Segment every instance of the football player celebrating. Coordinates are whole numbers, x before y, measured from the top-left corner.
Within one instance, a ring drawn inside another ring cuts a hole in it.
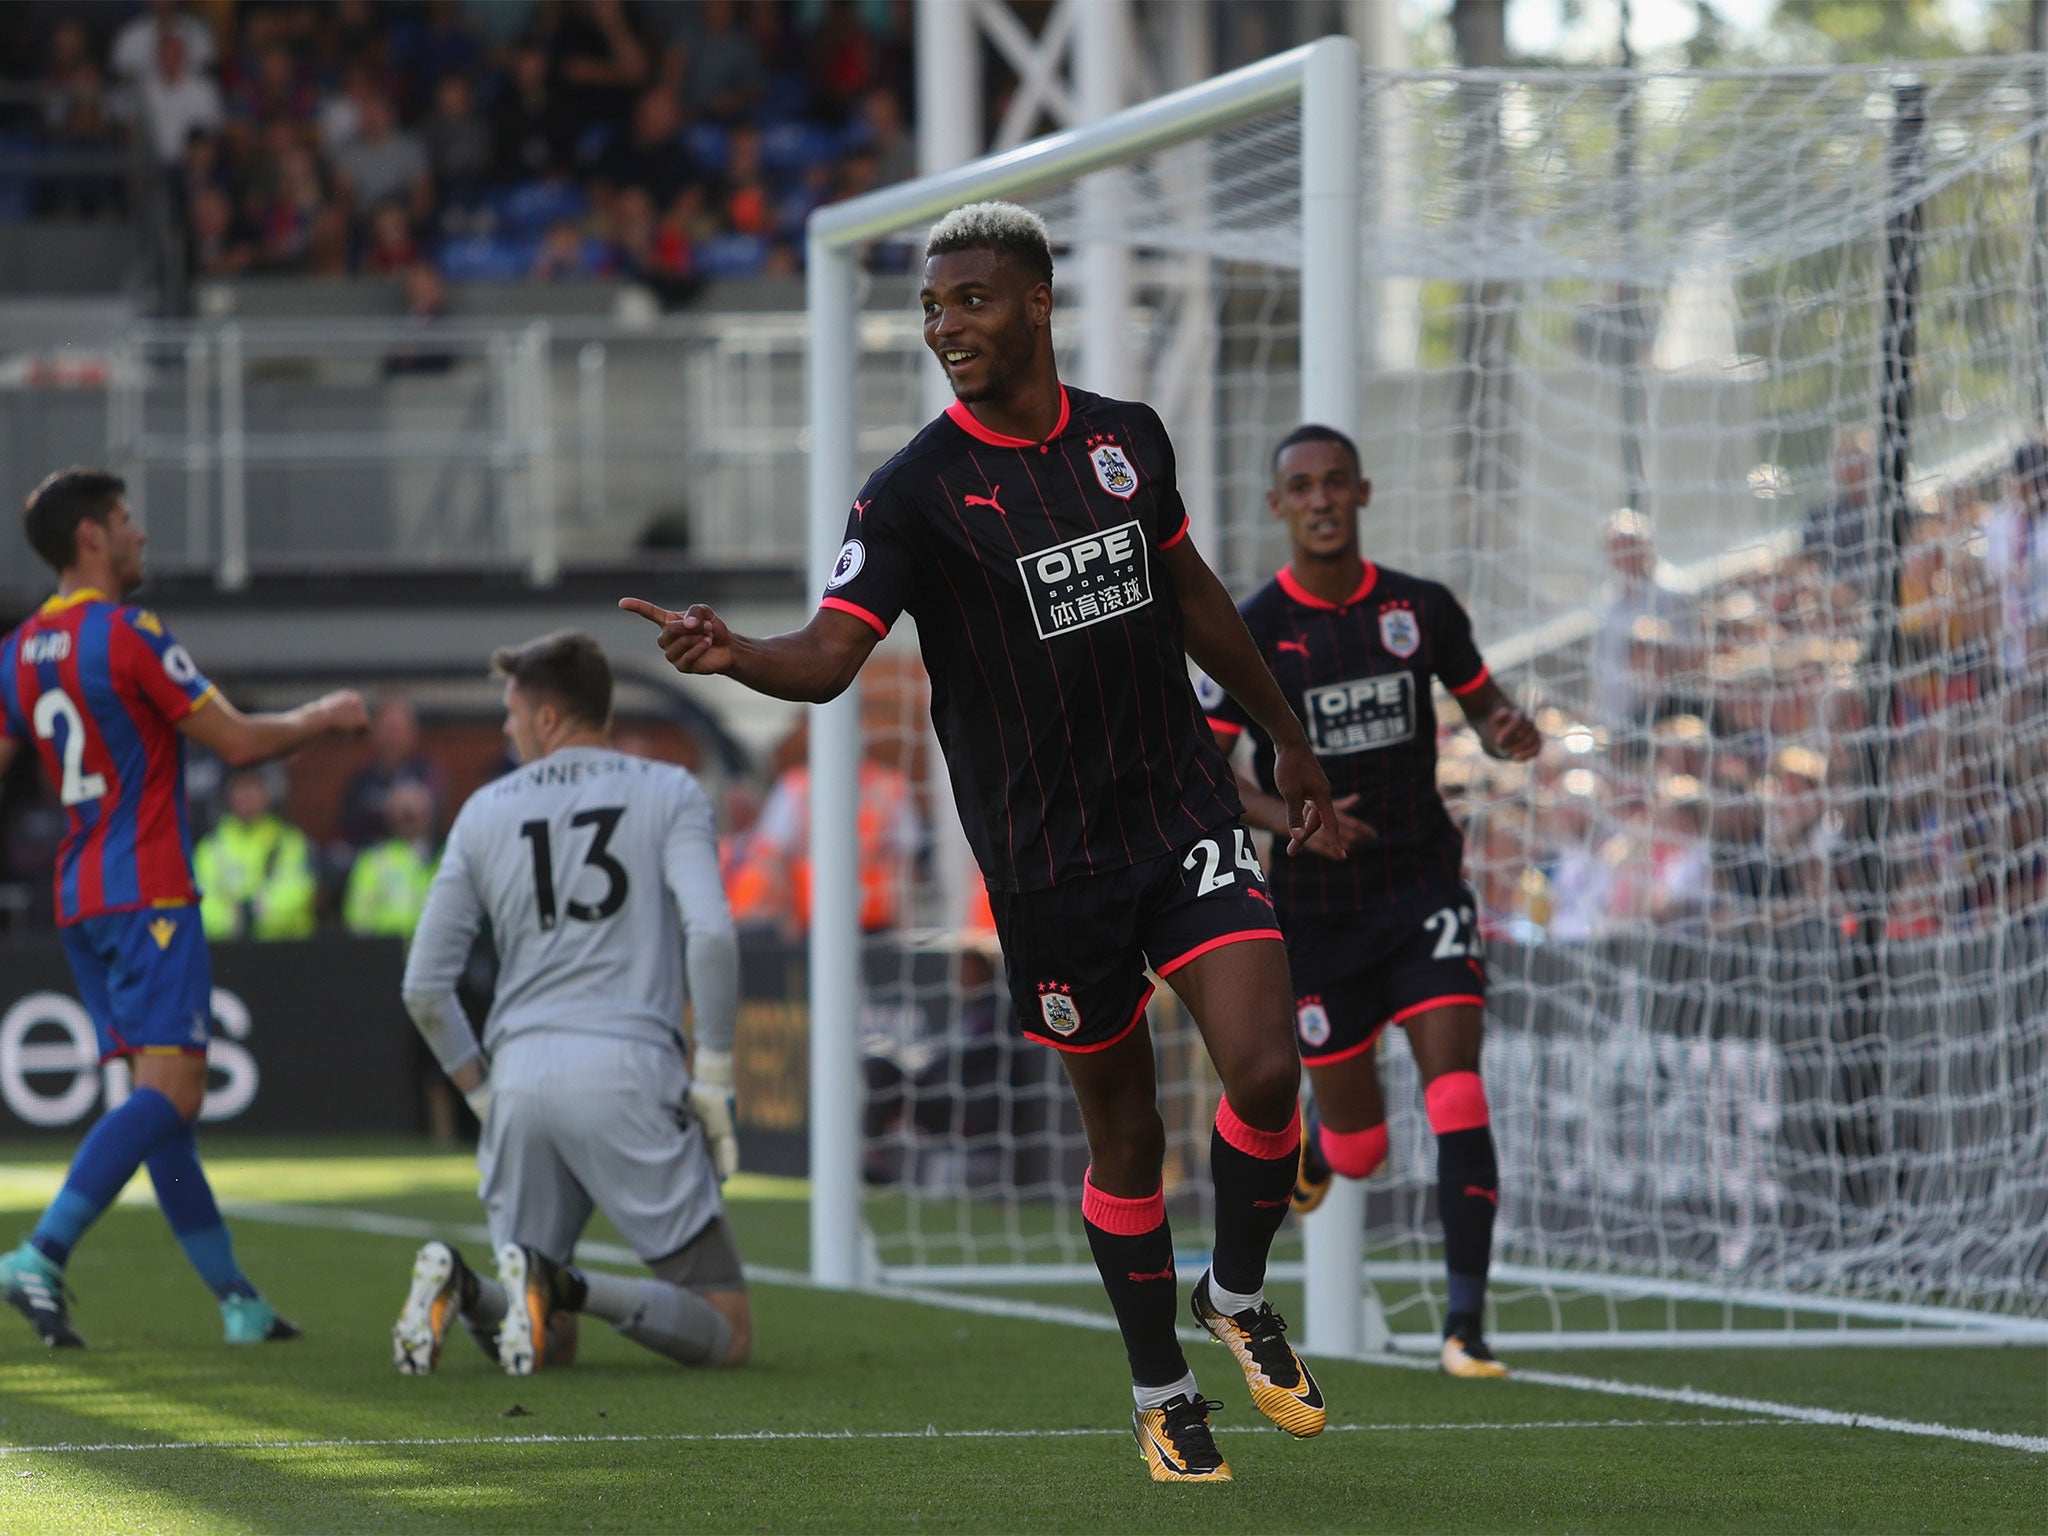
[[[1091,1250],[1118,1319],[1133,1377],[1137,1444],[1156,1481],[1227,1481],[1203,1397],[1177,1339],[1175,1254],[1162,1191],[1165,1142],[1147,1014],[1147,965],[1177,991],[1201,1031],[1224,1088],[1211,1141],[1216,1246],[1192,1297],[1195,1319],[1237,1358],[1259,1411],[1297,1437],[1321,1432],[1327,1409],[1263,1292],[1267,1258],[1297,1173],[1299,1066],[1289,1032],[1286,960],[1228,764],[1205,726],[1185,669],[1188,655],[1231,688],[1276,744],[1267,766],[1290,842],[1304,845],[1333,817],[1327,780],[1223,587],[1192,545],[1165,427],[1149,407],[1064,387],[1052,350],[1053,265],[1044,223],[1015,204],[957,208],[928,237],[921,295],[925,336],[957,399],[869,479],[852,506],[843,547],[816,614],[800,632],[762,639],[735,634],[707,607],[676,612],[633,598],[621,605],[661,625],[660,648],[680,672],[722,674],[776,698],[823,702],[843,690],[902,613],[913,613],[932,686],[932,714],[967,834],[987,881],[1021,1033],[1057,1050],[1079,1102],[1091,1156],[1081,1204]]]
[[[1479,1071],[1486,972],[1477,934],[1474,898],[1462,880],[1462,839],[1437,790],[1432,676],[1449,689],[1491,756],[1526,762],[1541,746],[1535,725],[1492,680],[1472,640],[1469,618],[1446,587],[1363,559],[1357,517],[1372,494],[1351,439],[1331,428],[1306,424],[1275,449],[1269,507],[1289,528],[1291,562],[1242,606],[1244,617],[1333,783],[1342,851],[1274,849],[1271,892],[1286,940],[1294,991],[1296,1034],[1314,1091],[1293,1203],[1304,1214],[1321,1202],[1333,1174],[1364,1180],[1386,1159],[1389,1134],[1372,1048],[1388,1021],[1404,1026],[1424,1087],[1426,1113],[1438,1143],[1438,1184],[1449,1297],[1441,1364],[1454,1377],[1505,1376],[1483,1340],[1482,1315],[1499,1186],[1487,1102]],[[1250,821],[1271,831],[1285,828],[1284,804],[1272,791],[1273,748],[1260,722],[1206,678],[1200,686],[1212,727],[1227,745],[1250,733],[1255,781],[1241,785]]]

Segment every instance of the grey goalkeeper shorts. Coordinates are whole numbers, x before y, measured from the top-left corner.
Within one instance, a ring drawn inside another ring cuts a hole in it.
[[[602,1211],[644,1263],[670,1259],[711,1231],[724,1213],[716,1173],[702,1130],[687,1109],[688,1075],[678,1050],[617,1037],[553,1032],[518,1035],[504,1044],[491,1065],[492,1104],[479,1149],[480,1190],[494,1246],[518,1242],[562,1263],[568,1261],[594,1210]]]

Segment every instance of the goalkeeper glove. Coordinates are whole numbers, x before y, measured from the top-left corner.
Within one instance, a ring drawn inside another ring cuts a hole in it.
[[[730,1052],[701,1049],[694,1054],[692,1083],[687,1096],[690,1108],[702,1126],[709,1142],[718,1176],[722,1182],[739,1169],[739,1153],[734,1114],[733,1059]]]

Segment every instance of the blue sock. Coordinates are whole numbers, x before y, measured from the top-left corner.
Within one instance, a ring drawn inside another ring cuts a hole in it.
[[[37,1223],[29,1242],[53,1262],[61,1267],[86,1229],[118,1196],[143,1162],[162,1141],[185,1127],[169,1098],[153,1088],[137,1088],[121,1106],[102,1117],[87,1135],[72,1162],[64,1186]]]
[[[194,1268],[218,1298],[258,1294],[236,1264],[231,1241],[199,1159],[193,1127],[184,1124],[180,1134],[164,1139],[146,1160],[160,1208]]]

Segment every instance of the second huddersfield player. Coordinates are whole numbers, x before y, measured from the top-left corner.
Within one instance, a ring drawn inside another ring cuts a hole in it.
[[[1438,1145],[1438,1192],[1449,1290],[1441,1368],[1455,1377],[1506,1376],[1483,1339],[1482,1318],[1498,1192],[1497,1164],[1479,1065],[1487,979],[1472,895],[1462,877],[1462,837],[1438,793],[1433,677],[1450,690],[1489,755],[1519,762],[1536,757],[1541,741],[1534,723],[1492,679],[1473,641],[1468,616],[1445,586],[1368,561],[1360,554],[1359,515],[1372,495],[1352,439],[1329,427],[1304,425],[1275,449],[1269,507],[1288,526],[1290,563],[1241,607],[1247,626],[1301,722],[1333,785],[1343,852],[1335,858],[1313,844],[1292,856],[1275,846],[1269,885],[1285,938],[1293,982],[1297,1042],[1314,1091],[1293,1205],[1304,1214],[1321,1202],[1333,1174],[1364,1180],[1386,1159],[1389,1133],[1372,1047],[1389,1021],[1405,1028],[1423,1085],[1427,1116]],[[1254,782],[1241,784],[1249,821],[1268,830],[1285,830],[1285,804],[1272,792],[1272,742],[1236,702],[1205,678],[1197,691],[1224,746],[1250,733]]]

